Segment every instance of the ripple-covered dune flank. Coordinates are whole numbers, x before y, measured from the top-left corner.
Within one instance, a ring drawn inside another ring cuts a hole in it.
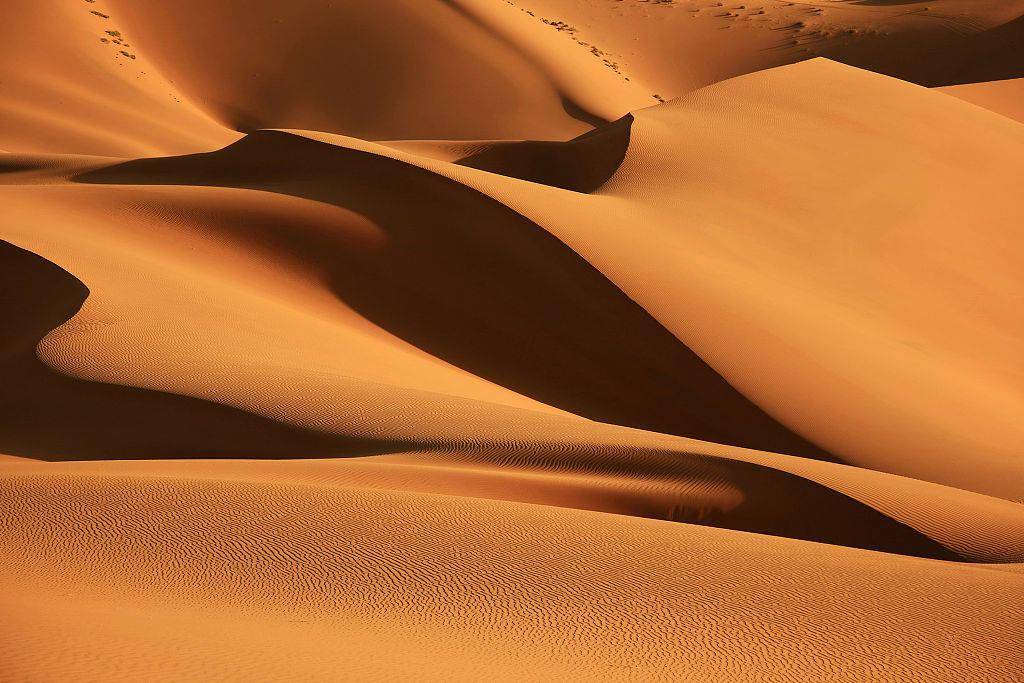
[[[1018,681],[1024,678],[1024,135],[1024,0],[845,1],[575,0],[219,0],[14,0],[0,29],[0,680],[205,680]]]

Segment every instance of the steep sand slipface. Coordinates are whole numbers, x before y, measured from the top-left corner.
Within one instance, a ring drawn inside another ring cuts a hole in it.
[[[729,77],[822,54],[928,85],[1020,77],[1020,0],[825,3],[595,2],[580,0],[390,0],[386,2],[15,2],[0,35],[0,236],[0,629],[0,680],[371,680],[1018,681],[1024,678],[1024,513],[1021,336],[1024,125],[1015,120],[1016,80],[969,84],[936,91],[821,59],[737,77],[652,108],[648,104]]]

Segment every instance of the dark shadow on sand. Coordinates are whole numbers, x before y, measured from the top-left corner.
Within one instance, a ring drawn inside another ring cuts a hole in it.
[[[401,445],[329,435],[301,429],[214,402],[152,390],[76,379],[56,372],[37,359],[35,348],[44,336],[76,314],[90,293],[85,284],[52,262],[9,243],[0,240],[0,320],[5,325],[0,343],[0,453],[46,460],[188,458],[281,458],[368,455],[402,449]]]
[[[326,202],[354,211],[375,222],[387,236],[386,246],[373,254],[313,253],[309,256],[327,264],[329,282],[339,297],[370,320],[412,344],[467,371],[528,396],[591,419],[716,442],[830,460],[836,458],[774,420],[734,388],[591,265],[541,227],[489,197],[429,171],[390,159],[281,132],[259,131],[219,151],[185,156],[136,160],[79,175],[76,182],[113,184],[200,185],[258,189]]]

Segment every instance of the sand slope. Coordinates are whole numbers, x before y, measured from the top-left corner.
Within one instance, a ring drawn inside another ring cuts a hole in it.
[[[592,0],[513,0],[507,3],[538,24],[537,31],[558,35],[568,45],[584,47],[613,74],[666,100],[712,83],[746,73],[821,56],[924,85],[935,86],[1024,76],[1024,3],[1019,0],[935,0],[926,3],[879,0],[769,0],[753,3],[696,0],[596,2]],[[484,7],[494,5],[489,0],[457,0],[464,7]]]
[[[945,87],[941,91],[1008,117],[1020,121],[1024,121],[1024,78],[1013,79]]]
[[[4,8],[6,18],[0,30],[3,59],[0,63],[0,149],[21,152],[49,152],[133,156],[179,153],[224,145],[238,136],[214,121],[201,109],[184,97],[176,85],[154,67],[104,5],[82,2],[37,2],[33,0],[14,0]]]
[[[759,680],[960,680],[981,675],[990,680],[1013,680],[1020,672],[1020,575],[628,517],[444,496],[401,494],[331,486],[119,475],[24,475],[5,480],[5,496],[18,502],[12,554],[22,562],[4,562],[5,586],[32,586],[33,604],[15,589],[5,601],[4,652],[8,674],[59,677],[82,670],[68,662],[89,656],[97,673],[114,664],[123,677],[162,678],[237,675],[295,679],[326,674],[373,679],[521,678]],[[97,660],[88,655],[96,647],[107,652],[117,642],[119,656]],[[84,639],[79,621],[102,624]],[[71,602],[57,594],[75,587]],[[70,520],[80,532],[66,534]]]
[[[129,155],[205,150],[233,139],[232,132],[271,127],[301,128],[349,134],[367,139],[567,139],[632,111],[741,74],[822,56],[929,86],[1024,77],[1024,0],[937,0],[928,4],[831,0],[820,3],[773,0],[749,6],[702,0],[596,2],[589,0],[389,0],[371,5],[350,0],[175,2],[15,0],[4,33],[3,100],[0,104],[0,150]]]
[[[590,258],[626,291],[745,393],[777,418],[848,461],[1020,499],[1021,463],[1019,458],[1024,400],[1020,349],[1024,326],[1013,292],[1020,291],[1024,269],[1018,233],[1024,214],[1014,188],[1024,166],[1024,127],[902,83],[820,60],[730,81],[637,118],[626,162],[601,193],[634,202],[662,189],[663,206],[654,206],[668,230],[631,235],[632,267],[646,275],[642,280],[627,272],[621,247],[610,260]],[[930,126],[917,126],[914,110],[928,109]],[[598,244],[592,228],[571,245]],[[805,390],[821,398],[812,406],[795,399]],[[762,380],[744,382],[755,363]],[[853,100],[860,105],[838,117],[841,106]],[[644,236],[658,241],[656,251],[640,244]],[[682,131],[673,155],[663,153]],[[756,355],[742,341],[756,338]],[[684,253],[691,269],[679,268]],[[712,191],[717,199],[700,204]]]
[[[761,2],[428,1],[166,2],[16,2],[0,35],[0,335],[0,680],[373,680],[1016,681],[1024,678],[1024,371],[1022,348],[1024,123],[1016,106],[1023,2]]]
[[[124,22],[141,47],[199,103],[227,126],[241,130],[269,127],[295,127],[348,133],[365,138],[537,138],[564,139],[588,129],[590,123],[621,117],[630,109],[653,103],[650,94],[613,76],[579,46],[546,41],[518,25],[525,19],[502,3],[491,3],[494,24],[488,24],[456,3],[443,0],[390,0],[383,6],[347,0],[329,4],[313,0],[285,3],[268,0],[211,3],[197,0],[172,3],[109,2],[112,16]],[[573,73],[572,82],[558,70]]]
[[[1022,267],[1017,229],[1024,217],[1014,188],[1022,167],[1024,130],[1018,123],[939,93],[821,59],[730,80],[666,105],[635,113],[624,163],[595,194],[587,195],[506,177],[337,136],[302,133],[319,141],[371,150],[435,170],[494,197],[544,227],[592,264],[729,382],[783,424],[848,462],[1020,500],[1022,391],[1019,347],[1024,329],[1014,293],[1020,290]],[[917,126],[918,111],[928,110],[929,127]],[[798,398],[809,393],[819,398],[812,405]]]

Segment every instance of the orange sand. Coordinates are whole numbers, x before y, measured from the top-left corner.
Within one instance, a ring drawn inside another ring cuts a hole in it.
[[[1023,0],[936,0],[930,3],[516,0],[258,1],[15,0],[0,34],[0,496],[0,680],[370,680],[1017,681],[1024,678],[1024,239]]]

